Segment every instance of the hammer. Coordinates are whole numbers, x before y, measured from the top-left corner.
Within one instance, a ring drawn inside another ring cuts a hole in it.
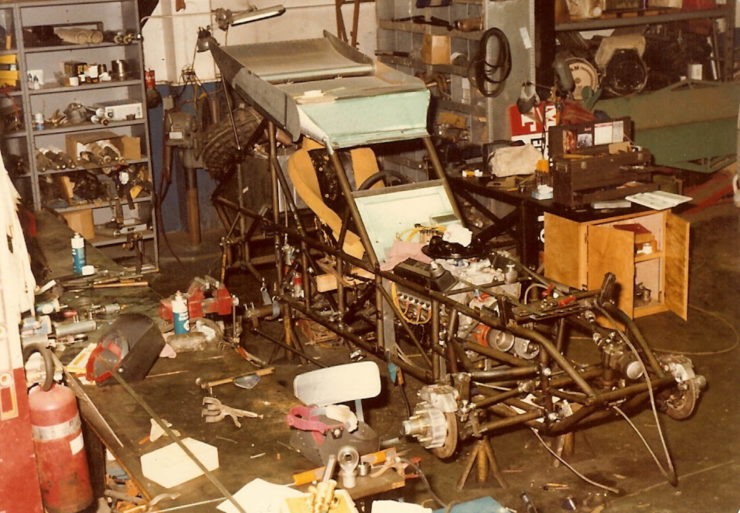
[[[267,368],[254,370],[239,375],[212,381],[207,381],[200,377],[196,378],[195,382],[202,390],[209,390],[214,387],[225,384],[232,383],[237,379],[241,377],[254,374],[258,376],[263,376],[271,374],[274,372],[274,367],[269,367]]]

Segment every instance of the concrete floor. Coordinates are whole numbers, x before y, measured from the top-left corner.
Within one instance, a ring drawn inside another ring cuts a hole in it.
[[[461,447],[456,458],[448,462],[440,461],[413,443],[405,444],[411,454],[422,457],[422,466],[437,494],[446,502],[467,500],[488,495],[514,510],[526,511],[519,495],[526,491],[542,513],[565,511],[563,501],[570,496],[580,512],[605,511],[611,512],[736,513],[740,507],[740,408],[737,377],[740,372],[740,350],[737,346],[740,306],[737,296],[740,289],[740,211],[730,203],[710,208],[689,218],[692,224],[689,318],[687,323],[672,314],[659,314],[637,321],[655,348],[702,353],[691,357],[698,372],[707,378],[708,386],[694,416],[686,421],[675,421],[662,414],[660,418],[679,477],[676,488],[668,484],[635,434],[623,420],[617,420],[576,434],[576,452],[571,461],[574,467],[592,479],[621,490],[621,495],[604,494],[597,488],[582,482],[566,469],[552,466],[552,459],[531,432],[522,429],[495,435],[491,442],[509,487],[502,489],[493,480],[479,485],[472,474],[464,491],[456,491],[455,486],[470,446]],[[162,274],[154,280],[153,287],[164,295],[186,288],[192,276],[205,273],[219,262],[212,239],[218,234],[208,234],[204,257],[198,259],[192,253],[181,268],[163,248]],[[367,405],[369,420],[383,438],[396,438],[405,411],[400,394],[392,392]],[[399,497],[436,508],[421,481],[413,480],[402,490],[389,494],[389,498]],[[652,412],[646,410],[633,419],[663,460]],[[244,299],[256,290],[255,281],[243,276],[236,276],[230,290]],[[246,343],[259,354],[270,354],[265,341],[250,337]],[[349,352],[345,349],[337,349],[322,357],[342,361]],[[568,487],[550,492],[542,487],[548,483],[561,483]],[[175,250],[185,242],[184,237],[172,237]]]

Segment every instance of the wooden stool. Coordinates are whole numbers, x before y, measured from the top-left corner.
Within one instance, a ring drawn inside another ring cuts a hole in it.
[[[488,478],[489,471],[493,475],[503,489],[507,486],[496,460],[493,450],[487,436],[476,441],[472,451],[466,462],[464,470],[457,484],[457,489],[462,490],[474,465],[476,466],[477,472],[477,479],[479,483],[485,482]]]

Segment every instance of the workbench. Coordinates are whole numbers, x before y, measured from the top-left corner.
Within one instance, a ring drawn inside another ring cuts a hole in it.
[[[266,376],[250,391],[229,384],[213,388],[213,396],[230,406],[262,414],[263,418],[241,418],[241,430],[228,418],[208,425],[201,417],[202,400],[207,394],[195,382],[197,376],[209,380],[242,374],[256,369],[231,349],[220,349],[214,345],[205,351],[182,353],[173,359],[159,358],[146,378],[130,385],[160,417],[170,422],[183,438],[191,437],[217,447],[220,466],[213,473],[232,494],[256,477],[278,484],[291,484],[292,474],[314,468],[312,464],[288,445],[290,433],[285,421],[285,412],[299,402],[292,394],[292,381],[296,374],[313,370],[316,366],[291,364],[276,366],[274,374]],[[138,402],[118,384],[108,386],[80,385],[70,384],[78,395],[81,414],[92,436],[86,436],[86,444],[93,475],[100,474],[99,466],[103,465],[98,438],[138,486],[145,498],[150,500],[162,494],[180,494],[177,498],[158,505],[162,508],[193,504],[187,511],[215,511],[215,503],[220,502],[222,495],[204,475],[168,490],[145,478],[142,473],[140,459],[142,455],[171,443],[166,435],[154,442],[149,441],[150,417]],[[99,304],[117,302],[125,306],[124,312],[139,312],[157,320],[158,294],[148,287],[85,290],[77,293],[65,293],[60,302],[73,306],[81,302]],[[38,220],[39,241],[52,270],[52,277],[69,275],[72,267],[70,245],[71,231],[61,220],[48,213],[41,213]],[[99,269],[122,270],[99,250],[87,245],[87,261]],[[104,323],[96,332],[89,333],[89,341],[66,347],[61,359],[66,363],[88,343],[97,341],[106,328]]]
[[[449,183],[456,196],[468,202],[491,223],[483,230],[494,236],[510,232],[516,242],[518,257],[523,264],[533,269],[538,267],[544,239],[542,232],[544,228],[542,215],[546,212],[577,222],[589,222],[620,215],[625,215],[648,211],[650,209],[634,204],[630,208],[608,209],[594,209],[589,206],[581,208],[571,208],[555,203],[552,199],[542,200],[532,197],[530,189],[522,191],[515,188],[494,187],[490,185],[490,178],[464,178],[448,176]],[[511,211],[504,215],[495,215],[484,199],[491,199],[513,207]]]

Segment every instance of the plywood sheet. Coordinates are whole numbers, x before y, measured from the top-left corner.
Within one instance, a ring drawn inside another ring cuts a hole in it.
[[[690,226],[688,222],[674,214],[667,214],[666,222],[665,252],[666,256],[665,269],[665,302],[669,309],[683,319],[687,321],[688,293],[688,274]]]
[[[605,274],[609,272],[613,273],[616,277],[619,288],[617,306],[630,316],[633,316],[634,264],[634,234],[628,231],[618,230],[611,227],[594,225],[588,227],[587,236],[588,273],[587,284],[589,289],[600,288]]]
[[[544,275],[554,280],[573,287],[579,287],[583,285],[580,274],[580,269],[585,269],[586,261],[580,250],[586,245],[581,235],[583,230],[579,223],[545,212],[544,219],[545,242],[544,247]]]

